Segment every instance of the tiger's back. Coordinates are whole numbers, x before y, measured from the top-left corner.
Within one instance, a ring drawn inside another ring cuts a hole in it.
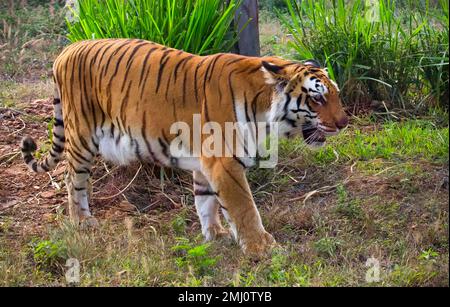
[[[241,95],[238,87],[233,91],[225,82],[231,82],[227,76],[234,63],[244,60],[248,62],[244,67],[257,73],[260,69],[260,63],[251,63],[254,59],[228,54],[221,54],[201,57],[146,41],[117,39],[80,42],[67,47],[54,63],[55,80],[60,92],[61,101],[67,102],[62,105],[68,140],[76,139],[80,135],[92,136],[79,145],[80,155],[88,155],[96,149],[107,159],[124,165],[135,159],[144,160],[149,158],[153,161],[165,165],[172,165],[178,161],[166,153],[170,142],[175,136],[168,131],[174,122],[183,122],[193,126],[193,114],[201,114],[205,98],[214,110],[219,101],[237,99],[231,95]],[[235,112],[230,105],[223,103],[214,120],[221,122],[224,114]],[[182,165],[181,168],[198,169],[198,163]],[[74,131],[78,136],[71,136]],[[73,147],[74,155],[77,149]]]

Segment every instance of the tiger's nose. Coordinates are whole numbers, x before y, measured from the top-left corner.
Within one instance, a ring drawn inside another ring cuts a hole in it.
[[[343,117],[336,122],[335,124],[337,128],[341,129],[345,128],[348,124],[348,118],[349,117],[345,116]]]

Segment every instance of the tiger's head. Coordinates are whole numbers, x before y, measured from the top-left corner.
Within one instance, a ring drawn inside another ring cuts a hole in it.
[[[274,86],[270,116],[270,121],[274,121],[279,122],[279,131],[283,136],[290,137],[301,134],[308,145],[315,147],[323,146],[327,136],[334,135],[347,126],[348,122],[348,118],[343,108],[339,95],[339,90],[337,84],[329,77],[326,69],[321,68],[319,64],[313,60],[309,60],[302,63],[289,62],[286,64],[278,64],[267,61],[262,61],[262,69],[266,78],[266,82]]]

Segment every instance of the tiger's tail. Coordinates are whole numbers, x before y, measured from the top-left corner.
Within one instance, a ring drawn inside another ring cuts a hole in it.
[[[54,112],[54,120],[52,132],[52,148],[46,155],[46,156],[38,161],[33,154],[37,149],[36,143],[31,136],[25,136],[22,140],[20,145],[23,158],[29,169],[36,173],[47,172],[53,169],[61,159],[64,151],[65,142],[64,127],[61,101],[58,88],[57,88],[55,83],[55,95],[53,100]]]

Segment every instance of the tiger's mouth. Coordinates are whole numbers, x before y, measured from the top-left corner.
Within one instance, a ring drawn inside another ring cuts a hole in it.
[[[325,134],[322,130],[317,127],[311,127],[311,126],[307,124],[302,126],[302,134],[304,139],[306,143],[307,144],[314,147],[318,146],[319,147],[324,145],[326,140],[326,138]]]

